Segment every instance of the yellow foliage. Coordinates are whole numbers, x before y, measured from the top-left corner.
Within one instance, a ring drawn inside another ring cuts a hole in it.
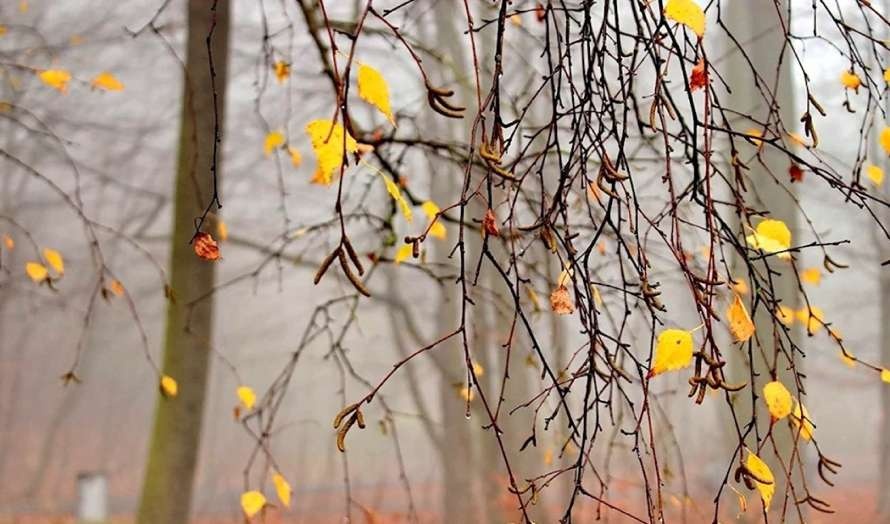
[[[218,219],[216,223],[216,229],[217,239],[220,241],[226,241],[228,237],[228,228],[226,223],[222,219]]]
[[[4,234],[3,237],[3,242],[5,247],[9,250],[13,250],[15,246],[15,243],[13,239],[8,234]]]
[[[886,82],[890,83],[890,68],[884,70],[883,76]]]
[[[768,465],[755,454],[748,449],[748,456],[745,464],[747,469],[757,477],[754,482],[766,509],[768,510],[775,491],[775,479]]]
[[[62,255],[57,251],[53,249],[47,248],[43,248],[43,256],[48,265],[58,274],[61,276],[64,272],[64,263]]]
[[[851,89],[856,90],[861,86],[861,79],[852,71],[847,70],[842,73],[840,77],[841,84],[847,89]]]
[[[54,69],[50,69],[39,72],[38,76],[43,83],[63,93],[67,93],[68,84],[71,80],[71,76],[69,72],[65,70]]]
[[[441,220],[439,220],[438,215],[440,209],[433,201],[426,201],[420,207],[429,220],[434,222],[430,227],[429,234],[435,238],[440,239],[445,239],[447,236],[447,231]]]
[[[284,61],[277,61],[274,65],[274,72],[276,79],[279,84],[284,83],[289,77],[291,72],[291,68],[290,64]]]
[[[266,136],[264,142],[263,150],[266,157],[270,156],[273,151],[285,144],[286,140],[285,135],[279,131],[270,131]]]
[[[124,88],[123,84],[112,74],[109,72],[102,72],[93,79],[91,83],[92,87],[109,91],[122,91]]]
[[[398,249],[394,258],[395,263],[399,264],[408,259],[412,257],[413,253],[413,249],[412,244],[403,244]]]
[[[286,479],[281,474],[277,473],[273,475],[273,481],[278,499],[286,507],[290,508],[292,490],[290,485]]]
[[[791,233],[785,223],[779,220],[771,219],[766,219],[759,223],[754,233],[746,237],[746,240],[751,247],[755,249],[759,249],[767,253],[773,253],[782,252],[777,256],[782,259],[790,259],[790,252],[785,251],[791,246]]]
[[[172,398],[176,397],[178,393],[178,385],[175,379],[167,375],[163,375],[160,380],[160,388],[162,393],[165,397]]]
[[[777,381],[771,381],[763,387],[763,398],[773,419],[780,420],[792,413],[793,399],[790,393],[782,383]]]
[[[890,370],[886,369],[882,369],[880,375],[881,380],[886,383],[890,384]]]
[[[382,172],[378,172],[381,177],[383,178],[387,191],[390,195],[397,203],[403,215],[408,222],[413,221],[413,216],[411,208],[407,201],[401,193],[399,186],[388,176]]]
[[[705,15],[702,9],[697,3],[692,0],[668,0],[664,12],[666,17],[687,26],[700,38],[704,35],[705,27]]]
[[[305,129],[310,138],[313,150],[316,156],[321,177],[327,180],[331,180],[334,172],[340,168],[344,159],[344,139],[345,141],[345,153],[355,152],[358,146],[357,142],[345,131],[341,124],[327,120],[321,119],[310,122]]]
[[[28,262],[25,266],[25,271],[29,278],[36,283],[40,283],[48,278],[48,270],[43,264],[36,262]]]
[[[473,373],[476,377],[480,377],[484,375],[484,367],[480,364],[476,362],[475,361],[472,365],[472,371]]]
[[[734,338],[738,342],[744,342],[751,338],[755,332],[755,327],[739,295],[736,294],[732,303],[727,311],[727,316],[729,323],[729,328]]]
[[[253,490],[254,491],[248,491],[242,494],[240,501],[243,512],[249,518],[257,514],[266,504],[266,498],[261,492]]]
[[[289,146],[287,150],[291,160],[292,166],[296,168],[300,166],[302,162],[302,156],[300,152],[295,147]]]
[[[387,118],[392,125],[396,125],[392,112],[390,104],[388,84],[379,71],[372,67],[361,63],[358,72],[358,91],[361,98],[375,107]]]
[[[795,311],[791,308],[787,306],[782,305],[776,310],[776,315],[781,323],[787,326],[791,326],[795,319]]]
[[[885,174],[883,169],[877,166],[873,165],[869,165],[866,169],[866,177],[877,187],[881,187],[883,183]]]
[[[738,278],[732,282],[732,287],[734,291],[740,295],[745,295],[749,293],[749,287],[746,280],[742,278]]]
[[[790,418],[795,428],[799,432],[800,436],[803,440],[811,440],[814,433],[814,426],[807,409],[799,401],[795,401],[795,406]]]
[[[802,308],[795,313],[796,318],[802,323],[807,326],[808,333],[812,335],[817,333],[822,329],[824,320],[824,314],[821,308],[815,307],[807,308]]]
[[[856,366],[857,360],[851,353],[842,350],[838,352],[843,363],[849,367],[852,368]]]
[[[890,154],[890,127],[885,127],[881,132],[879,136],[879,143],[885,151],[886,153]]]
[[[820,270],[816,267],[812,267],[804,270],[800,272],[800,277],[801,281],[808,284],[819,285],[822,278],[822,274]]]
[[[256,395],[252,388],[245,386],[241,386],[237,388],[236,393],[242,405],[248,410],[252,409],[255,404],[256,400]]]
[[[656,345],[652,366],[649,375],[651,377],[664,372],[681,369],[690,366],[693,355],[693,345],[692,332],[679,329],[666,329],[659,334]]]

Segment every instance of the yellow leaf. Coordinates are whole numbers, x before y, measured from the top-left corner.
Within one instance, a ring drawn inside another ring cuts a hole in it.
[[[886,82],[890,83],[890,68],[884,70],[883,76]]]
[[[41,81],[45,84],[63,93],[67,92],[68,84],[71,80],[71,76],[69,72],[65,70],[56,70],[53,69],[41,71],[38,75]]]
[[[340,168],[344,159],[344,139],[345,141],[345,153],[355,152],[358,146],[357,142],[345,131],[341,124],[326,120],[314,120],[307,125],[305,129],[310,138],[313,149],[317,159],[319,171],[323,179],[331,180],[334,172]]]
[[[480,377],[484,375],[484,369],[482,365],[476,362],[474,362],[472,366],[472,369],[473,373],[476,377]]]
[[[808,284],[819,285],[821,281],[822,275],[820,270],[816,267],[812,267],[804,270],[800,272],[801,281]]]
[[[762,146],[763,142],[762,137],[763,139],[763,131],[759,129],[753,128],[746,131],[745,133],[751,142],[755,144],[758,148]]]
[[[118,280],[112,280],[108,288],[111,293],[119,297],[125,295],[125,289],[122,283]]]
[[[693,341],[691,332],[679,329],[666,329],[659,334],[654,354],[652,367],[649,373],[649,377],[668,371],[677,370],[687,367],[691,364],[693,353]]]
[[[776,310],[776,315],[781,323],[787,326],[789,326],[793,324],[795,317],[795,313],[793,309],[787,306],[782,305]]]
[[[763,398],[773,419],[780,420],[787,416],[791,413],[793,401],[791,394],[781,382],[773,381],[766,384],[763,388]]]
[[[475,393],[470,387],[466,386],[461,386],[458,391],[459,394],[462,399],[468,402],[470,402],[474,399]]]
[[[890,127],[885,127],[881,132],[879,136],[879,142],[883,149],[890,155]]]
[[[782,252],[777,256],[782,259],[790,259],[790,252],[785,251],[790,248],[791,242],[791,234],[785,223],[779,220],[771,219],[766,219],[759,223],[754,233],[746,237],[746,240],[751,247],[755,249],[759,249],[767,253],[773,253]]]
[[[291,67],[289,63],[282,61],[277,61],[274,65],[274,72],[276,79],[279,84],[283,83],[287,80],[290,75],[291,71]]]
[[[438,216],[440,209],[433,201],[425,201],[421,206],[423,213],[427,216],[430,221],[435,221],[430,227],[429,234],[435,238],[444,239],[447,237],[447,231],[444,225]]]
[[[290,484],[281,474],[277,473],[273,475],[273,481],[278,499],[286,507],[290,507],[292,490]]]
[[[700,38],[704,35],[705,27],[705,15],[702,9],[697,3],[692,0],[668,0],[664,12],[665,16],[688,27]]]
[[[8,234],[4,234],[3,237],[3,242],[5,247],[9,250],[13,250],[15,246],[15,242],[14,241]]]
[[[590,287],[592,291],[595,304],[598,306],[602,306],[603,304],[603,300],[601,296],[600,292],[597,286],[591,284]]]
[[[442,240],[447,239],[447,230],[445,226],[441,222],[437,220],[430,228],[429,234],[435,238]]]
[[[244,407],[248,410],[252,409],[255,404],[256,400],[256,395],[252,388],[245,386],[241,386],[237,388],[236,393],[240,401]]]
[[[794,426],[798,431],[802,439],[807,441],[811,440],[814,432],[814,426],[807,409],[799,401],[795,401],[794,409],[790,416],[790,418]]]
[[[279,131],[272,131],[267,134],[265,138],[263,150],[266,157],[270,156],[273,151],[285,144],[286,140],[284,134]]]
[[[526,287],[526,292],[529,299],[532,303],[534,311],[541,311],[541,307],[539,298],[537,294],[531,286]]]
[[[402,194],[398,185],[388,176],[382,172],[378,174],[383,178],[387,191],[390,195],[398,204],[402,213],[407,221],[411,222],[413,219],[412,211],[410,206]]]
[[[43,264],[36,262],[28,262],[25,266],[25,270],[27,275],[36,283],[40,283],[48,278],[48,270]]]
[[[882,168],[874,165],[869,165],[866,169],[866,176],[877,188],[882,186],[885,174]]]
[[[64,263],[62,255],[57,251],[53,249],[45,248],[43,250],[43,256],[47,263],[54,271],[60,275],[64,274]]]
[[[266,505],[266,498],[261,492],[253,490],[255,491],[247,491],[241,495],[241,506],[244,513],[248,518],[252,517],[258,513]]]
[[[4,36],[7,32],[7,27],[4,25],[0,25],[0,37]]]
[[[358,76],[358,91],[361,98],[375,107],[387,118],[392,125],[396,125],[391,109],[389,95],[389,89],[386,81],[378,70],[368,65],[363,64],[359,67]]]
[[[167,375],[162,375],[160,382],[160,386],[162,394],[166,397],[171,398],[176,397],[178,392],[178,385],[175,379]]]
[[[767,464],[756,455],[752,451],[748,450],[748,456],[745,464],[747,469],[758,478],[753,480],[767,511],[775,491],[775,480],[771,471]]]
[[[91,85],[95,88],[99,88],[108,91],[122,91],[124,88],[123,84],[113,75],[109,72],[102,72],[92,80]]]
[[[413,249],[412,244],[403,244],[397,251],[394,260],[396,264],[399,264],[413,256]]]
[[[228,237],[228,230],[227,225],[222,219],[218,219],[216,223],[216,229],[217,239],[220,241],[226,241]]]
[[[840,80],[843,86],[848,89],[858,90],[861,84],[861,79],[853,71],[844,71],[841,75]]]
[[[824,314],[821,308],[815,307],[808,308],[804,307],[797,311],[795,315],[798,320],[807,326],[808,333],[812,335],[817,333],[822,329],[824,321]]]
[[[543,461],[545,465],[546,466],[550,466],[553,462],[553,456],[554,454],[552,449],[551,448],[547,448],[544,452]]]
[[[886,369],[882,369],[880,375],[881,380],[886,383],[890,383],[890,370]]]
[[[292,164],[295,168],[300,166],[302,162],[302,156],[300,152],[296,148],[292,147],[288,147],[288,151]]]
[[[734,338],[738,342],[744,342],[751,338],[755,332],[755,327],[739,295],[736,294],[732,303],[727,311],[727,316],[729,323],[729,328]]]
[[[848,352],[839,351],[839,355],[843,363],[849,367],[852,368],[856,366],[857,360],[853,355]]]

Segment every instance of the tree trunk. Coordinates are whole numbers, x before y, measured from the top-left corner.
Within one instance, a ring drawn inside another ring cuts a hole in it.
[[[727,81],[733,91],[727,97],[727,106],[743,115],[751,115],[755,121],[731,121],[734,129],[743,132],[750,128],[761,130],[759,123],[771,118],[770,123],[776,122],[763,92],[774,92],[779,116],[783,125],[792,131],[800,116],[796,112],[788,49],[779,63],[786,33],[779,23],[777,12],[787,15],[787,2],[769,0],[753,0],[753,2],[729,2],[724,5],[722,17],[735,38],[743,47],[747,57],[727,38],[729,56],[722,70],[728,72]],[[743,143],[736,139],[741,158],[748,165],[746,202],[751,206],[768,212],[768,217],[784,221],[792,233],[792,245],[796,244],[800,233],[798,213],[793,193],[787,191],[774,179],[773,174],[793,192],[793,187],[782,178],[789,168],[787,155],[764,143],[755,156],[755,145]],[[756,382],[733,396],[736,414],[744,434],[746,424],[754,412],[760,427],[760,436],[765,434],[770,418],[762,398],[762,387],[771,380],[770,363],[764,362],[755,346],[750,363],[747,343],[740,347],[725,345],[724,356],[728,362],[728,379],[732,382],[750,382],[749,365],[758,377]],[[772,256],[767,262],[772,269],[782,274],[773,280],[775,296],[782,304],[796,310],[801,303],[791,265]],[[774,305],[761,303],[758,313],[753,316],[759,342],[769,357],[776,352],[773,321],[768,311]],[[763,457],[770,465],[777,480],[776,493],[771,508],[781,508],[786,490],[783,471],[772,457],[772,450],[768,445]],[[791,456],[793,444],[790,431],[782,424],[774,429],[778,453],[786,464]],[[799,392],[787,361],[780,354],[775,379],[783,383],[796,398]],[[743,260],[737,254],[732,261],[733,277],[748,280]],[[726,421],[729,436],[726,441],[733,449],[738,441],[735,425]],[[744,443],[756,453],[753,430]],[[746,518],[756,520],[761,512],[756,507],[749,510]],[[795,325],[794,340],[799,343],[801,331]],[[757,291],[752,284],[747,305]],[[739,236],[744,226],[737,225],[736,232]],[[800,372],[801,361],[795,358],[795,364]],[[754,71],[759,75],[759,85],[755,83]]]
[[[194,230],[194,218],[200,215],[212,196],[213,184],[211,173],[216,123],[222,129],[228,44],[229,1],[189,0],[188,5],[187,54],[175,194],[170,279],[176,297],[168,303],[163,366],[163,373],[175,379],[180,386],[176,398],[158,397],[138,520],[139,524],[184,524],[188,521],[200,441],[211,349],[213,300],[204,300],[190,307],[189,302],[209,291],[214,283],[214,263],[197,258],[190,243]],[[214,91],[207,41],[211,33],[212,65],[216,75]],[[214,94],[217,99],[215,117]]]

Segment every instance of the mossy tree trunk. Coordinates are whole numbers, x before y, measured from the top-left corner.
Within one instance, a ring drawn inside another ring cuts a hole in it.
[[[214,187],[212,172],[216,124],[222,129],[228,50],[229,0],[189,0],[187,7],[187,54],[175,191],[170,277],[175,299],[168,302],[163,367],[163,373],[174,378],[180,384],[176,398],[158,397],[143,490],[138,515],[138,524],[184,524],[188,522],[200,441],[211,349],[213,300],[203,300],[190,306],[192,300],[207,293],[214,284],[214,263],[197,258],[190,243],[194,230],[194,220],[212,199]],[[208,37],[212,54],[212,67],[216,77],[212,78],[210,57],[208,53]]]

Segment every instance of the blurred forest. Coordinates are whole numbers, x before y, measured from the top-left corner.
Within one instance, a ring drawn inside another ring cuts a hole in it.
[[[85,522],[85,479],[99,476],[108,486],[98,500],[107,523],[224,523],[890,522],[890,193],[883,172],[890,167],[890,1],[714,0],[77,0],[0,0],[0,524]]]

